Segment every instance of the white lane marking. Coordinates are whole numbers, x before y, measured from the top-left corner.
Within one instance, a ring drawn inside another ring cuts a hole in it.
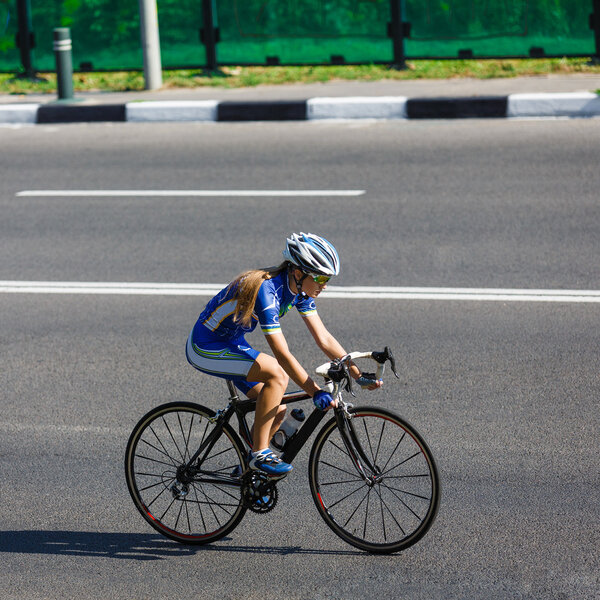
[[[380,287],[376,288],[362,287],[333,287],[325,292],[327,297],[336,298],[356,298],[410,300],[444,300],[477,301],[524,302],[565,302],[576,303],[580,302],[593,303],[600,303],[600,290],[559,290],[521,289],[469,288]]]
[[[45,435],[49,433],[70,434],[84,434],[107,435],[113,435],[120,432],[127,436],[129,432],[123,428],[103,427],[99,426],[85,425],[49,424],[17,423],[2,421],[0,423],[0,432],[7,434],[22,434],[24,433]]]
[[[180,284],[101,282],[68,282],[12,281],[0,281],[0,292],[7,293],[71,294],[114,294],[137,295],[180,295],[213,296],[223,289],[227,284]]]
[[[323,298],[412,300],[496,301],[505,302],[547,302],[600,303],[600,290],[565,290],[470,288],[404,287],[354,287],[332,286],[323,292]],[[31,281],[0,281],[0,293],[63,294],[111,294],[134,295],[164,295],[213,296],[223,289],[226,284],[133,283],[125,282],[73,282]]]
[[[26,190],[15,193],[17,197],[345,197],[360,196],[365,194],[365,190]]]

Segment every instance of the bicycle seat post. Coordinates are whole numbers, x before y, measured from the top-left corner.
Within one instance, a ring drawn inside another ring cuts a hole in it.
[[[229,397],[230,402],[235,403],[240,401],[240,399],[238,393],[237,394],[237,389],[234,384],[231,380],[226,380],[227,385],[229,390],[230,398]]]

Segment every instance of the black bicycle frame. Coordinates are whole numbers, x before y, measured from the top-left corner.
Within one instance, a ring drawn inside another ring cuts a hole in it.
[[[221,434],[223,426],[229,422],[235,413],[239,424],[239,432],[247,443],[251,441],[246,416],[256,410],[256,400],[241,400],[233,383],[228,379],[227,383],[230,394],[230,403],[226,409],[217,413],[215,419],[219,423],[186,464],[186,470],[192,467],[203,452],[204,457],[208,456]],[[286,442],[281,458],[284,462],[291,463],[326,415],[327,413],[315,407],[308,418],[292,437]],[[368,479],[364,471],[360,458],[374,474],[375,469],[364,452],[358,440],[352,424],[346,421],[340,411],[335,410],[335,416],[338,427],[345,445],[355,463],[357,469],[364,479]],[[311,398],[308,394],[302,391],[286,393],[282,399],[282,404],[290,404]],[[202,458],[199,463],[203,462]]]
[[[187,463],[185,470],[190,469],[204,452],[204,458],[210,453],[222,432],[222,426],[229,422],[235,413],[239,423],[239,432],[246,441],[250,442],[250,432],[246,419],[246,415],[256,410],[256,400],[241,400],[232,382],[227,380],[230,396],[230,403],[226,409],[217,413],[216,418],[218,425],[203,442]],[[319,424],[325,416],[325,412],[315,408],[306,421],[289,440],[281,457],[284,461],[290,463],[295,457]],[[286,393],[282,399],[282,404],[289,404],[309,399],[309,395],[302,391]],[[201,465],[203,459],[199,461]]]
[[[290,464],[327,413],[315,408],[308,418],[286,444],[280,459]],[[240,426],[240,434],[245,438],[247,442],[251,442],[249,429],[247,425],[246,415],[254,411],[256,407],[256,400],[240,400],[236,393],[236,398],[232,397],[232,401]],[[302,391],[286,393],[282,399],[282,404],[290,404],[310,399],[309,395]]]

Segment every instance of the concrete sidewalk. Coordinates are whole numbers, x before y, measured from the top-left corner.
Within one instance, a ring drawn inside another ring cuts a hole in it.
[[[74,103],[58,102],[55,94],[0,95],[0,123],[26,123],[104,121],[154,121],[289,120],[337,118],[433,118],[578,117],[600,116],[600,97],[594,93],[600,88],[600,75],[542,76],[484,80],[470,79],[392,81],[336,81],[324,83],[283,85],[233,89],[200,87],[192,89],[164,89],[157,91],[106,92],[84,92],[76,94]]]

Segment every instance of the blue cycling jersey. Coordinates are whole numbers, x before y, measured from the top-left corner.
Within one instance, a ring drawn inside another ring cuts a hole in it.
[[[284,270],[274,278],[264,281],[260,287],[254,309],[250,326],[246,327],[235,321],[233,316],[238,302],[234,297],[236,292],[236,286],[228,286],[210,300],[206,307],[200,315],[192,334],[194,341],[202,339],[215,338],[237,339],[254,330],[259,322],[262,332],[267,336],[281,331],[280,318],[288,312],[292,307],[296,307],[302,316],[309,316],[317,312],[314,300],[302,293],[296,295],[289,289],[288,272]],[[211,331],[213,335],[206,334]]]

